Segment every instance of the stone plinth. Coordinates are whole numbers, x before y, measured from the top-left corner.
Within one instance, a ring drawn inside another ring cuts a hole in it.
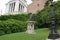
[[[34,21],[28,21],[27,28],[27,29],[26,33],[31,34],[35,34],[34,29]]]

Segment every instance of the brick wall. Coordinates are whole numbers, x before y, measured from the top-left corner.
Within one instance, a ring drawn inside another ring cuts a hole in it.
[[[27,10],[28,14],[29,12],[36,13],[38,10],[42,10],[44,8],[45,2],[48,0],[32,0],[32,2],[29,6],[28,4]]]

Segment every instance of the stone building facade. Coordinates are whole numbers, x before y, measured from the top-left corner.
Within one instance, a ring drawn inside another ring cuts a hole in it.
[[[43,9],[45,4],[47,0],[32,0],[32,2],[29,6],[28,4],[27,11],[28,13],[33,12],[31,13],[35,13],[39,10],[42,10]]]
[[[23,13],[27,12],[27,1],[25,0],[10,0],[6,5],[6,13],[9,14],[14,14],[17,13],[15,14],[19,13]]]

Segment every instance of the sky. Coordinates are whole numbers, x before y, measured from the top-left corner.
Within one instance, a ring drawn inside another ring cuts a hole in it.
[[[5,11],[6,5],[5,4],[10,0],[0,0],[0,14],[2,11],[2,14],[6,12]],[[27,0],[27,4],[30,4],[32,1],[31,0]],[[57,0],[53,0],[55,1]]]

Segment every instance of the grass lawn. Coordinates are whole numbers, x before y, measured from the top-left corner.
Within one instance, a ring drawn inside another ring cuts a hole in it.
[[[27,34],[24,32],[17,33],[9,34],[1,36],[0,35],[0,40],[46,40],[49,34],[49,30],[46,28],[42,29],[39,29],[35,30],[36,34],[32,34],[31,36],[31,34]],[[60,35],[60,30],[58,30],[58,31]]]

